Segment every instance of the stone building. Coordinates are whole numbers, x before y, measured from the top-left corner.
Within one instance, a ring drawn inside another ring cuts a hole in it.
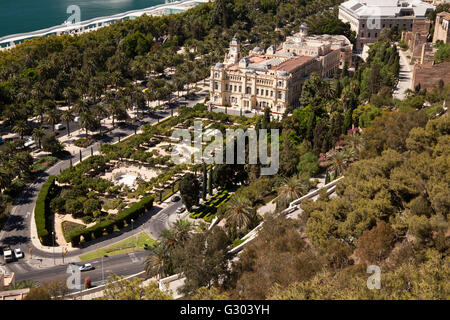
[[[402,38],[408,45],[408,53],[414,63],[412,70],[412,90],[418,85],[423,89],[432,89],[438,86],[441,80],[445,83],[450,83],[450,62],[446,62],[435,64],[434,60],[434,56],[437,49],[433,45],[439,40],[449,43],[450,33],[448,21],[450,20],[450,13],[444,12],[437,15],[435,23],[435,30],[433,36],[433,42],[427,42],[428,32],[429,29],[428,24],[416,21],[414,22],[413,31],[403,33]]]
[[[425,20],[428,13],[434,10],[434,5],[418,0],[350,0],[343,3],[339,6],[339,19],[350,24],[352,30],[356,32],[356,49],[359,53],[363,48],[365,44],[373,43],[377,41],[382,29],[387,28],[396,28],[400,31],[411,31],[413,27],[413,22],[417,20]]]
[[[431,21],[427,20],[414,20],[412,31],[406,31],[402,33],[401,39],[405,42],[408,47],[408,50],[413,61],[421,58],[423,46],[427,41],[431,24]]]
[[[437,13],[435,24],[435,26],[433,38],[433,43],[434,43],[439,40],[443,41],[445,43],[450,43],[450,31],[449,33],[450,25],[450,13],[448,12],[442,12],[438,14]]]
[[[307,26],[303,25],[299,33],[287,38],[285,42],[278,47],[271,46],[265,51],[258,47],[253,48],[247,57],[241,57],[240,44],[236,37],[231,41],[229,51],[226,56],[223,63],[218,63],[211,68],[210,83],[210,105],[227,106],[238,108],[244,111],[249,110],[263,111],[266,107],[270,107],[273,113],[283,114],[288,106],[295,107],[299,105],[299,99],[302,85],[312,72],[316,72],[324,77],[332,76],[338,69],[344,60],[351,61],[352,46],[349,40],[342,36],[307,36]]]

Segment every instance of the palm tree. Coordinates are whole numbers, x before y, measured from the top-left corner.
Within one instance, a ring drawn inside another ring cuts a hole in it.
[[[188,220],[182,219],[178,219],[173,225],[171,229],[173,229],[175,241],[177,245],[184,242],[189,238],[190,232],[193,228],[192,224]]]
[[[55,125],[59,120],[59,115],[56,109],[50,109],[46,111],[45,116],[46,121],[52,125],[52,130],[54,133],[55,129]]]
[[[70,122],[74,120],[75,117],[73,111],[69,109],[64,111],[63,112],[61,116],[61,120],[65,122],[66,122],[68,136],[70,136],[70,130],[69,126]]]
[[[33,128],[32,136],[33,140],[37,141],[39,149],[41,149],[41,143],[42,139],[45,135],[45,130],[42,128],[35,128],[34,130]]]
[[[114,128],[115,120],[116,116],[124,112],[124,108],[123,105],[116,101],[113,101],[109,106],[109,110],[112,117],[112,124]]]
[[[245,197],[238,195],[234,195],[226,204],[224,210],[224,217],[229,225],[238,230],[242,230],[246,229],[252,225],[256,220],[256,210],[252,206],[251,201]]]
[[[80,99],[75,103],[75,104],[73,108],[74,112],[79,115],[80,115],[85,112],[89,112],[89,107],[87,103],[84,100]]]
[[[2,191],[11,184],[12,177],[11,176],[10,172],[9,172],[3,168],[1,169],[0,170],[0,192]]]
[[[277,191],[278,195],[275,199],[277,205],[277,209],[281,209],[282,210],[288,207],[290,202],[294,200],[299,198],[307,193],[310,187],[310,181],[306,178],[300,179],[296,177],[289,178],[284,178],[282,184]]]
[[[14,127],[12,129],[13,132],[19,134],[22,141],[25,134],[29,129],[29,125],[27,124],[26,120],[17,120],[15,123]]]
[[[88,135],[88,130],[91,126],[94,120],[95,122],[96,120],[93,114],[89,112],[84,112],[80,114],[80,120],[79,118],[80,125],[84,130],[85,128],[86,136],[87,137]]]
[[[34,114],[35,116],[39,116],[40,120],[40,126],[42,126],[44,119],[44,115],[46,111],[46,107],[42,104],[36,104],[34,108]]]
[[[150,249],[151,253],[145,260],[144,263],[145,270],[148,276],[152,277],[157,276],[161,278],[165,277],[167,266],[169,262],[169,258],[168,249],[166,245],[162,242],[158,242]]]

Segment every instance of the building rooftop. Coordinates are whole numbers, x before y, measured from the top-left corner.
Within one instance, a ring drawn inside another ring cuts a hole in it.
[[[341,4],[340,7],[344,8],[351,12],[354,15],[358,17],[368,17],[373,16],[392,17],[410,16],[421,17],[425,17],[428,12],[434,10],[434,5],[418,0],[350,0]]]
[[[273,69],[276,70],[281,70],[285,71],[289,73],[296,69],[299,66],[314,59],[314,57],[308,56],[299,56],[285,61],[280,64]]]
[[[445,20],[449,20],[450,22],[450,13],[448,12],[442,12],[437,15],[438,16],[444,18]]]

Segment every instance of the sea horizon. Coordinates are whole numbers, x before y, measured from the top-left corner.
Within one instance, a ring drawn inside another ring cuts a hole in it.
[[[0,3],[0,37],[40,30],[63,24],[70,16],[67,12],[67,8],[72,5],[76,5],[80,7],[81,21],[87,20],[100,17],[109,16],[133,10],[137,10],[151,7],[166,2],[163,0],[40,0],[39,2],[31,0],[2,0]]]

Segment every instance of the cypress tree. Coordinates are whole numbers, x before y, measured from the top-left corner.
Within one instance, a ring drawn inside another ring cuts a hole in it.
[[[208,185],[209,195],[211,196],[213,195],[212,180],[212,167],[209,171]]]
[[[207,164],[203,163],[203,175],[202,192],[202,198],[205,202],[206,201],[207,185],[207,174],[206,165]]]

